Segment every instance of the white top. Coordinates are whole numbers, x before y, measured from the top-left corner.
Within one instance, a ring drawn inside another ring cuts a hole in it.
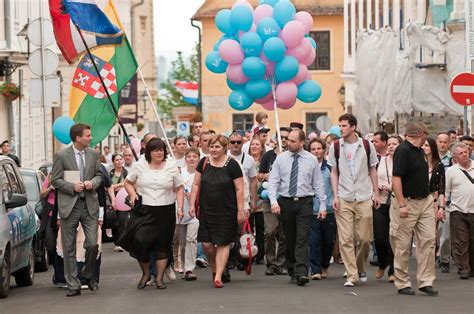
[[[113,155],[113,154],[109,152],[109,154],[105,155],[104,156],[106,160],[107,164],[112,165],[113,163],[112,159]]]
[[[250,144],[252,140],[252,139],[243,144],[242,149],[242,151],[246,153],[247,154],[249,153],[250,145]],[[266,143],[265,144],[265,151],[262,153],[264,153],[273,149],[273,148]]]
[[[184,217],[180,222],[177,217],[176,220],[177,224],[185,225],[186,224],[195,223],[199,222],[197,218],[196,217],[192,218],[189,216],[189,212],[190,204],[189,199],[185,197],[184,200],[184,204],[183,209],[184,213]],[[185,192],[190,193],[191,191],[195,175],[195,173],[190,174],[187,170],[185,166],[184,168],[181,169],[181,175],[183,179],[184,183],[184,188]]]
[[[252,179],[252,178],[256,177],[257,174],[254,160],[249,154],[242,152],[240,155],[236,156],[232,155],[229,150],[228,155],[229,156],[233,158],[241,164],[243,172],[247,179],[248,180]]]
[[[356,165],[355,161],[356,157],[356,151],[358,146],[358,142],[354,142],[356,143],[346,143],[346,152],[345,150],[347,160],[348,162],[349,168],[353,177],[355,177],[355,171]]]
[[[176,202],[176,194],[173,189],[184,185],[183,180],[174,161],[165,161],[165,165],[163,169],[157,170],[151,169],[148,162],[138,161],[130,171],[126,179],[132,183],[136,183],[137,192],[143,197],[143,205],[154,206],[160,206],[169,205]]]
[[[387,158],[387,156],[383,156],[380,160],[377,170],[378,185],[392,186],[392,177],[393,163],[393,159],[391,158]],[[380,196],[382,205],[383,204],[387,204],[391,193],[390,193],[386,191],[380,191]]]
[[[449,211],[459,211],[463,213],[467,213],[474,214],[474,185],[467,177],[462,171],[462,169],[458,163],[447,169],[446,176],[446,197],[451,199],[451,203],[449,207]],[[474,179],[474,163],[472,159],[470,166],[468,170],[466,170],[469,175]]]
[[[185,162],[185,158],[184,156],[180,159],[175,159],[175,161],[178,167],[181,171],[186,167]]]

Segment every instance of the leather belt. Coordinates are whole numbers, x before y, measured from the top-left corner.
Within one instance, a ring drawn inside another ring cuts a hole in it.
[[[408,200],[420,200],[424,199],[428,197],[428,195],[424,196],[419,196],[411,197],[407,197]]]
[[[295,197],[288,197],[280,196],[281,199],[295,201],[303,200],[309,198],[313,198],[313,196],[309,196]]]

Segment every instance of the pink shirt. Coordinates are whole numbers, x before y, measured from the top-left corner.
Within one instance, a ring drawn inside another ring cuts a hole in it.
[[[55,194],[54,187],[49,193],[48,195],[47,202],[52,205],[54,206],[55,200]],[[49,184],[49,176],[48,176],[43,183],[42,188],[44,189],[48,188]]]

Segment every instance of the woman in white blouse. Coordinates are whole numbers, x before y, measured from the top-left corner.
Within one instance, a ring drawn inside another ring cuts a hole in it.
[[[157,261],[157,289],[167,288],[163,282],[163,277],[167,264],[168,257],[171,251],[171,245],[174,233],[176,221],[176,212],[179,221],[183,218],[184,187],[183,180],[174,161],[166,160],[167,152],[166,144],[160,139],[151,139],[145,147],[145,161],[138,162],[128,175],[125,182],[125,188],[129,194],[132,207],[131,216],[125,233],[119,242],[121,247],[127,250],[131,256],[137,259],[143,273],[142,277],[137,286],[138,290],[144,289],[150,276],[149,268],[150,256],[155,254]],[[136,202],[141,197],[142,202],[135,207]]]

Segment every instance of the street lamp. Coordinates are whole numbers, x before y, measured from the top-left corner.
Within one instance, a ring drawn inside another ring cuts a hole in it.
[[[345,104],[346,99],[345,98],[345,87],[343,83],[337,92],[338,96],[338,99],[344,111],[346,111]]]

